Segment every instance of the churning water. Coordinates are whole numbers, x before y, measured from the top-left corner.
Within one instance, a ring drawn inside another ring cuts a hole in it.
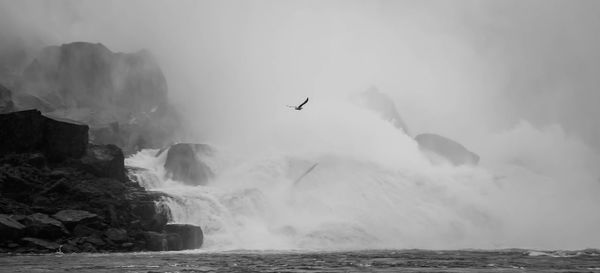
[[[205,186],[188,186],[165,178],[163,165],[167,153],[157,154],[157,150],[144,150],[126,159],[125,164],[146,169],[136,173],[137,179],[147,189],[168,193],[172,198],[164,200],[173,213],[173,222],[200,225],[205,233],[204,250],[336,250],[424,248],[429,249],[450,249],[473,248],[494,249],[511,247],[565,249],[600,246],[600,236],[594,235],[600,226],[600,216],[592,211],[600,205],[596,196],[600,184],[585,165],[585,150],[579,143],[568,138],[560,128],[536,129],[525,123],[517,125],[513,130],[490,136],[482,154],[483,163],[480,167],[442,165],[432,165],[419,150],[414,140],[374,114],[350,104],[331,101],[327,104],[312,103],[310,111],[281,111],[273,114],[270,119],[254,122],[251,127],[232,131],[231,136],[211,143],[216,152],[200,158],[214,170],[215,177]]]

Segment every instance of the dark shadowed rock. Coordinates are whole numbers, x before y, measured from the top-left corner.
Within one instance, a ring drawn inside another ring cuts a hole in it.
[[[28,152],[39,151],[43,148],[42,145],[44,137],[44,128],[45,119],[38,110],[28,110],[4,114],[0,114],[0,143],[0,154],[14,153],[19,152]]]
[[[126,177],[125,173],[124,158],[123,152],[116,145],[98,145],[90,144],[85,155],[81,160],[86,170],[100,177],[114,178],[121,181],[125,181]]]
[[[84,237],[96,234],[101,234],[101,231],[98,230],[87,226],[83,224],[77,224],[73,229],[72,234],[77,237]]]
[[[197,226],[186,224],[169,224],[165,226],[165,232],[168,234],[177,234],[180,236],[182,243],[182,249],[196,249],[201,247],[203,243],[203,233],[201,228]]]
[[[150,232],[144,232],[144,234],[143,234],[146,244],[146,248],[151,251],[164,251],[168,250],[168,244],[167,237],[165,234],[156,232],[148,231]]]
[[[96,246],[102,246],[106,245],[106,242],[103,241],[101,237],[98,234],[94,234],[83,238],[85,241],[86,242],[90,243]]]
[[[167,245],[167,249],[170,251],[175,251],[184,250],[183,243],[182,239],[180,235],[175,233],[167,233],[166,235]]]
[[[19,238],[24,234],[25,226],[15,220],[9,215],[4,214],[0,214],[0,241],[7,240],[15,240]]]
[[[12,96],[12,92],[7,88],[0,84],[0,114],[15,111],[14,101],[13,100]]]
[[[454,165],[477,165],[479,161],[479,156],[476,154],[468,150],[462,145],[452,140],[436,134],[420,134],[415,137],[415,139],[418,143],[421,150],[429,154],[431,161],[436,161],[433,156],[437,155],[448,161]]]
[[[157,206],[154,201],[146,201],[144,202],[136,202],[132,204],[132,211],[139,217],[141,221],[141,225],[147,230],[160,231],[169,220],[169,211]]]
[[[85,154],[88,141],[88,125],[80,124],[74,121],[63,121],[47,118],[45,119],[44,138],[44,149],[49,159],[56,160],[63,160],[67,158],[80,158]]]
[[[19,153],[41,151],[51,160],[62,160],[69,157],[76,158],[82,157],[86,149],[88,138],[88,126],[71,122],[55,120],[42,116],[40,112],[36,110],[28,110],[4,114],[0,114],[0,150],[0,154],[5,153]]]
[[[47,163],[46,157],[44,154],[40,153],[34,153],[30,154],[27,154],[27,156],[24,162],[24,163],[36,168],[42,168],[46,167]]]
[[[189,185],[203,185],[207,184],[208,180],[214,176],[210,168],[205,163],[201,161],[200,156],[205,155],[209,155],[213,152],[209,145],[202,144],[180,143],[169,146],[164,166],[167,178],[185,183]]]
[[[25,231],[28,236],[35,237],[50,239],[54,239],[59,238],[68,234],[69,233],[61,222],[45,214],[39,213],[35,213],[24,218],[21,222],[26,226]]]
[[[128,240],[129,239],[127,231],[125,229],[115,228],[109,228],[104,234],[108,239],[114,242],[123,242]]]
[[[60,246],[59,244],[41,239],[38,238],[26,237],[21,240],[33,246],[38,247],[44,248],[50,250],[58,250]]]
[[[72,229],[79,224],[93,221],[97,219],[98,215],[87,211],[79,210],[73,210],[67,209],[69,210],[62,210],[52,216],[54,218],[62,222],[67,228]]]
[[[380,115],[381,118],[389,122],[397,128],[403,130],[407,134],[409,133],[406,125],[398,112],[397,108],[393,101],[389,96],[384,93],[380,92],[377,88],[371,86],[368,90],[358,94],[356,98],[356,102],[363,107],[372,111]]]

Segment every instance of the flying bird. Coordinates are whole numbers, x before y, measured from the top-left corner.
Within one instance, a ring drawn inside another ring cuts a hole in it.
[[[308,96],[305,101],[299,105],[297,106],[293,106],[287,105],[287,106],[296,110],[302,110],[304,105],[309,101],[309,100]]]

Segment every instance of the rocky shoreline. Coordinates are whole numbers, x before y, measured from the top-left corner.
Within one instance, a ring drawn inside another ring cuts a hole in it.
[[[199,248],[203,241],[203,235],[200,227],[190,225],[168,224],[170,212],[166,206],[157,205],[165,195],[159,192],[150,192],[128,178],[122,150],[114,145],[96,145],[88,142],[88,125],[46,117],[36,109],[0,114],[0,193],[0,252],[4,253],[99,252],[148,251],[178,250]]]

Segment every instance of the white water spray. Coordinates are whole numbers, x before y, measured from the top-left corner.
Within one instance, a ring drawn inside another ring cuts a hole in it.
[[[419,248],[584,247],[600,244],[572,234],[567,241],[557,237],[575,231],[584,231],[599,226],[599,217],[591,215],[588,219],[572,219],[568,217],[570,210],[581,210],[598,203],[586,190],[599,188],[584,182],[590,178],[582,174],[573,182],[570,194],[584,194],[578,203],[557,203],[551,198],[565,189],[561,176],[498,159],[489,167],[454,167],[449,165],[433,166],[421,154],[411,138],[371,113],[345,103],[315,103],[303,113],[281,111],[273,120],[256,122],[258,135],[245,135],[238,144],[229,139],[215,145],[217,152],[211,157],[201,158],[215,171],[216,177],[206,186],[191,187],[163,178],[165,153],[156,157],[156,150],[145,150],[127,159],[127,164],[149,170],[136,175],[145,188],[169,193],[173,198],[165,201],[172,211],[174,222],[202,225],[206,238],[205,249],[326,249],[403,248]],[[503,139],[513,145],[521,142],[507,133],[492,140],[500,145]],[[298,183],[293,182],[315,163],[319,165]],[[514,154],[515,158],[527,158],[523,155]],[[562,235],[560,228],[568,228]],[[520,126],[512,135],[519,134]]]

